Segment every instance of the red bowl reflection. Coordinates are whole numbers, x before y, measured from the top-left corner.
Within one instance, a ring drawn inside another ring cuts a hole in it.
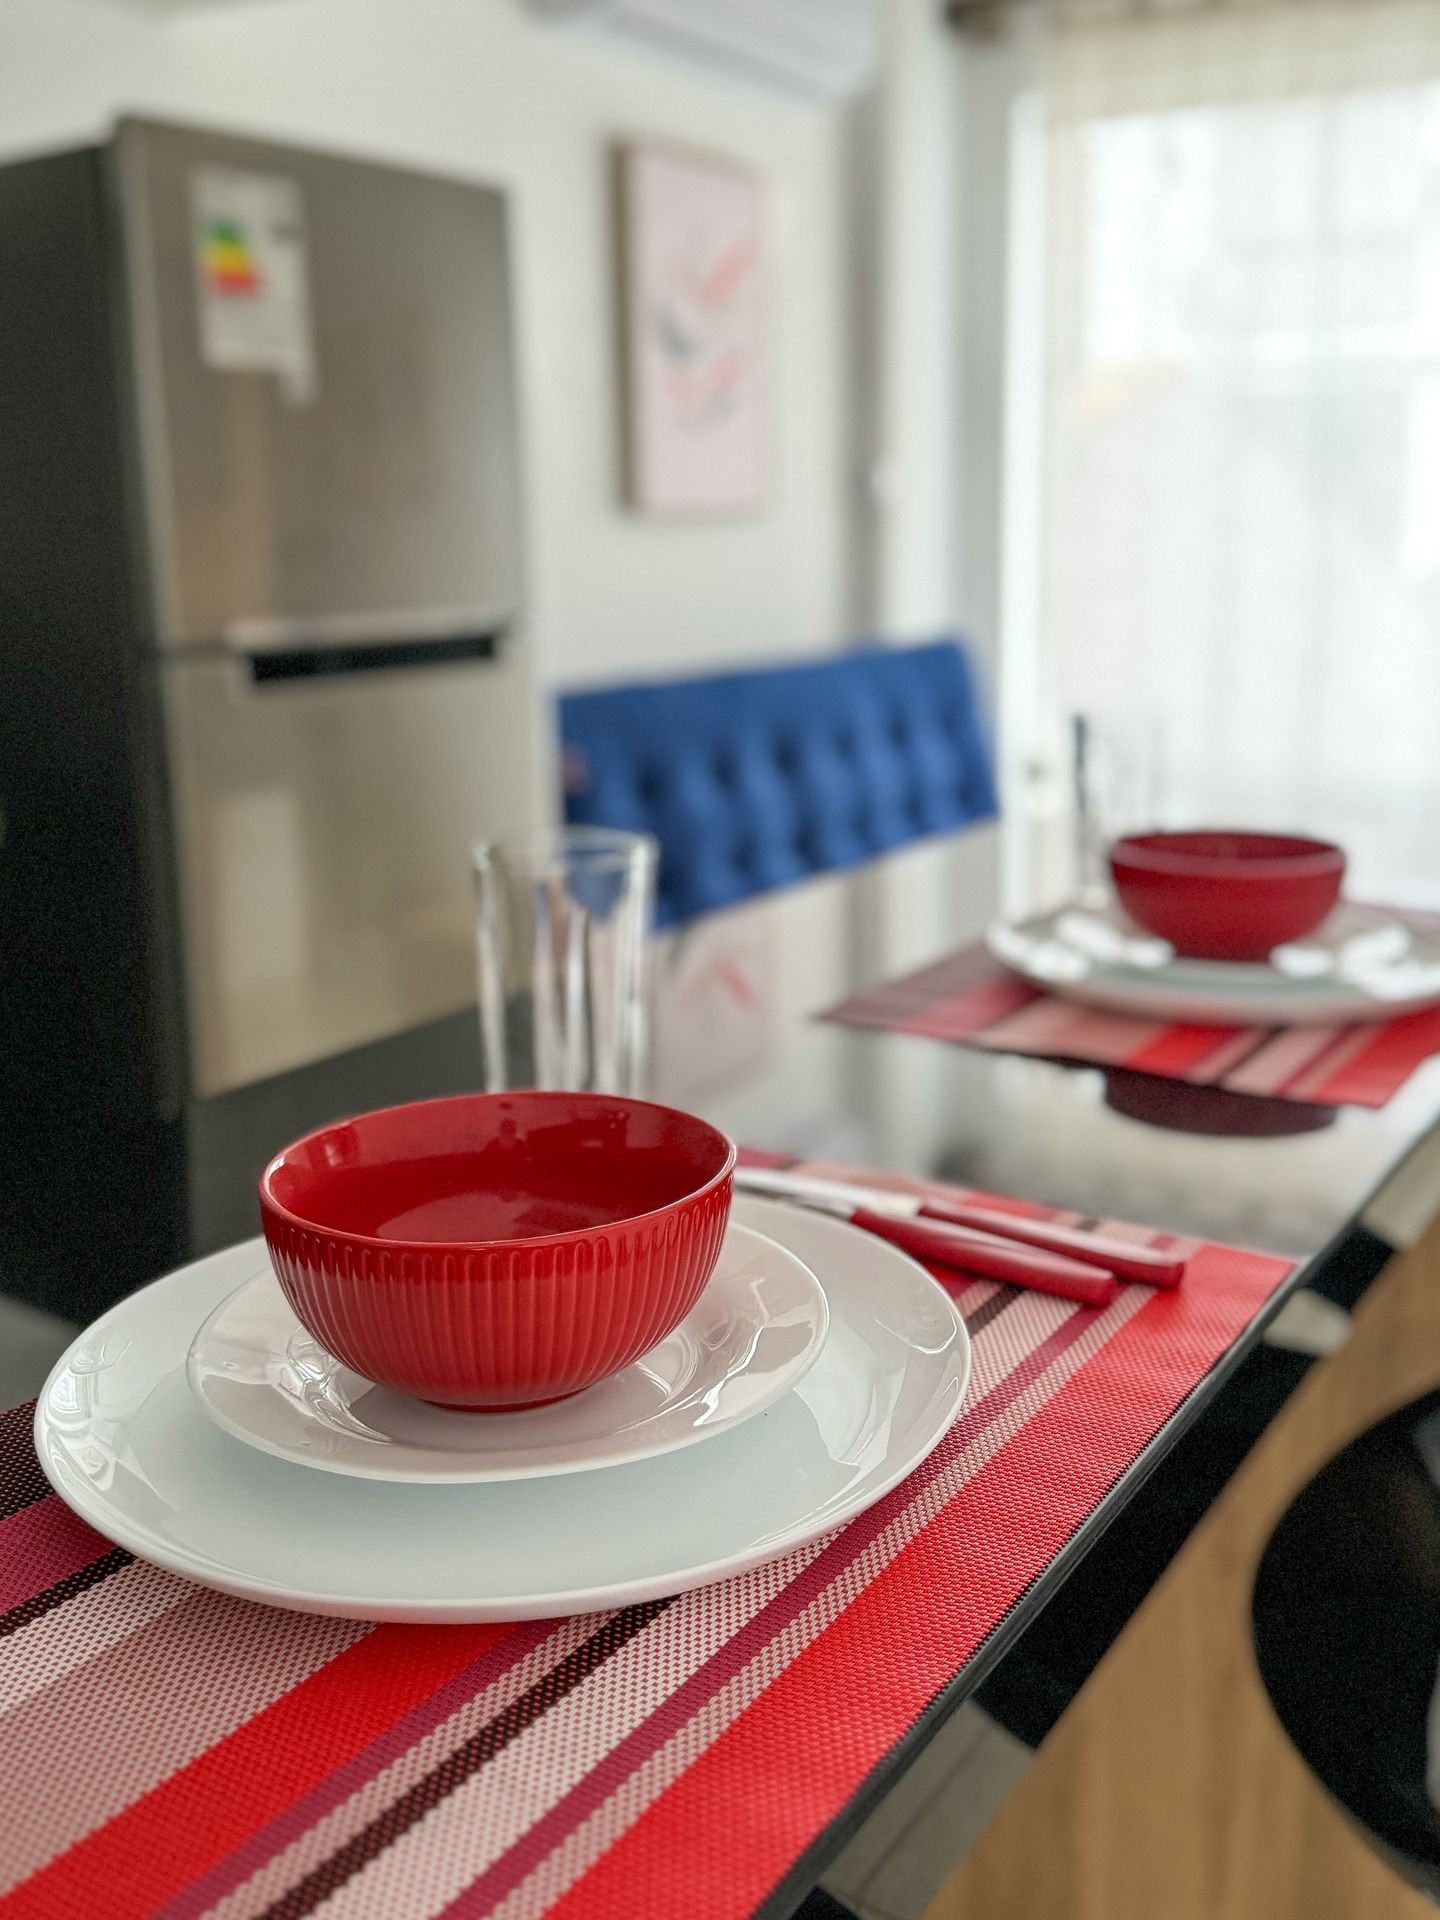
[[[1321,1130],[1335,1123],[1336,1108],[1191,1084],[1134,1070],[1113,1068],[1105,1070],[1105,1103],[1116,1112],[1155,1128],[1206,1136],[1242,1138],[1279,1138]]]

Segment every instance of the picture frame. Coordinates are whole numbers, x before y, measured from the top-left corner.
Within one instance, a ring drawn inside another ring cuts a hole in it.
[[[659,142],[638,141],[621,144],[616,151],[626,500],[637,512],[660,517],[737,517],[760,511],[769,493],[764,183],[755,172],[728,160]]]

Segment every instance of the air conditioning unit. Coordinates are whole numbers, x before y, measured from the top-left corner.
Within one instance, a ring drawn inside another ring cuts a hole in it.
[[[871,78],[878,58],[881,0],[530,0],[535,10],[546,17],[611,30],[728,72],[813,98],[839,99],[861,90]]]

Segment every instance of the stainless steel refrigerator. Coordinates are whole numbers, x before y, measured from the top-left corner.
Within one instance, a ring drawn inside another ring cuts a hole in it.
[[[168,1266],[255,1229],[253,1184],[267,1153],[302,1129],[350,1109],[477,1085],[468,841],[533,825],[544,808],[542,730],[526,641],[506,199],[494,189],[196,130],[131,120],[105,145],[0,168],[0,1049],[9,1231],[0,1247],[0,1286],[67,1313],[85,1314]]]

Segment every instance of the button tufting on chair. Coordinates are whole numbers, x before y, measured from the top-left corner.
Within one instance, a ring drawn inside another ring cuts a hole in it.
[[[967,654],[952,640],[904,648],[870,647],[801,664],[714,676],[570,692],[558,703],[566,778],[566,815],[571,822],[647,831],[661,842],[656,922],[669,926],[826,871],[844,870],[912,840],[993,819],[997,807],[988,739]]]

